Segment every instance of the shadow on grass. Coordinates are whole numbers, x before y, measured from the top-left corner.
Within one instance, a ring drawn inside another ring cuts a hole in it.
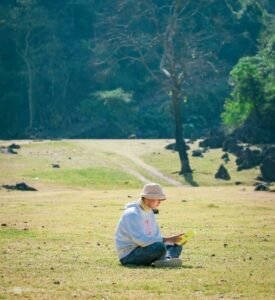
[[[127,265],[123,265],[121,264],[119,265],[123,268],[132,269],[150,269],[154,268],[152,266],[138,265],[129,265],[131,264]]]
[[[192,186],[198,187],[199,185],[195,180],[194,182],[193,175],[192,173],[188,173],[186,174],[182,174],[182,175],[187,183],[191,185]]]
[[[184,177],[185,181],[192,186],[196,186],[196,187],[200,185],[195,181],[194,182],[193,175],[192,173],[182,174],[178,171],[173,171],[175,172],[171,172],[171,174],[177,174],[183,177]]]
[[[120,265],[121,267],[131,269],[160,269],[159,267],[150,266],[136,265]],[[173,267],[174,268],[170,267],[163,267],[162,269],[181,269],[179,268],[188,269],[195,269],[202,268],[202,266],[195,266],[187,265],[183,265],[180,267],[175,267],[177,268]]]
[[[187,269],[200,269],[204,267],[201,266],[196,266],[186,265],[182,265],[182,268]]]

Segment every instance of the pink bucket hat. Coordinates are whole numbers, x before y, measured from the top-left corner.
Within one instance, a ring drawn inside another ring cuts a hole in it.
[[[144,186],[143,190],[140,195],[145,198],[152,199],[160,200],[164,200],[166,199],[166,195],[164,193],[160,184],[154,183],[149,183]]]

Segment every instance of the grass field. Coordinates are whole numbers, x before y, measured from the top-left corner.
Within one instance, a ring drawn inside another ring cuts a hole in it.
[[[18,155],[0,154],[0,184],[13,184],[23,181],[37,188],[39,192],[27,192],[0,190],[0,299],[275,299],[274,245],[275,219],[275,193],[255,192],[252,185],[259,172],[258,168],[236,173],[233,156],[228,166],[232,180],[227,182],[214,179],[213,175],[220,163],[221,150],[213,150],[207,153],[204,159],[192,158],[191,162],[197,187],[190,186],[177,174],[178,162],[177,154],[163,149],[169,140],[138,140],[116,141],[84,140],[80,141],[48,141],[40,142],[18,141],[22,146]],[[158,222],[164,235],[168,235],[194,228],[198,234],[186,247],[182,257],[184,267],[177,269],[156,269],[149,267],[127,268],[120,265],[117,259],[113,239],[116,224],[126,202],[136,200],[146,179],[163,183],[168,200],[161,204]],[[166,178],[172,178],[183,185],[174,187]],[[59,169],[52,168],[53,163],[61,164]],[[235,181],[242,181],[242,185],[235,186]],[[158,176],[157,169],[165,176]],[[0,141],[0,146],[8,143]]]

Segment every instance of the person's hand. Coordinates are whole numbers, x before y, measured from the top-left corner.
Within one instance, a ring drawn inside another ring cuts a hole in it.
[[[172,243],[174,244],[178,244],[180,241],[182,235],[184,235],[184,233],[182,233],[180,234],[167,237],[164,238],[164,242]]]

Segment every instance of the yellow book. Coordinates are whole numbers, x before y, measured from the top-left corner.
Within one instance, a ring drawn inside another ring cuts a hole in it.
[[[191,239],[196,236],[196,232],[194,230],[190,229],[187,232],[182,235],[180,240],[179,244],[183,245],[184,244]]]

